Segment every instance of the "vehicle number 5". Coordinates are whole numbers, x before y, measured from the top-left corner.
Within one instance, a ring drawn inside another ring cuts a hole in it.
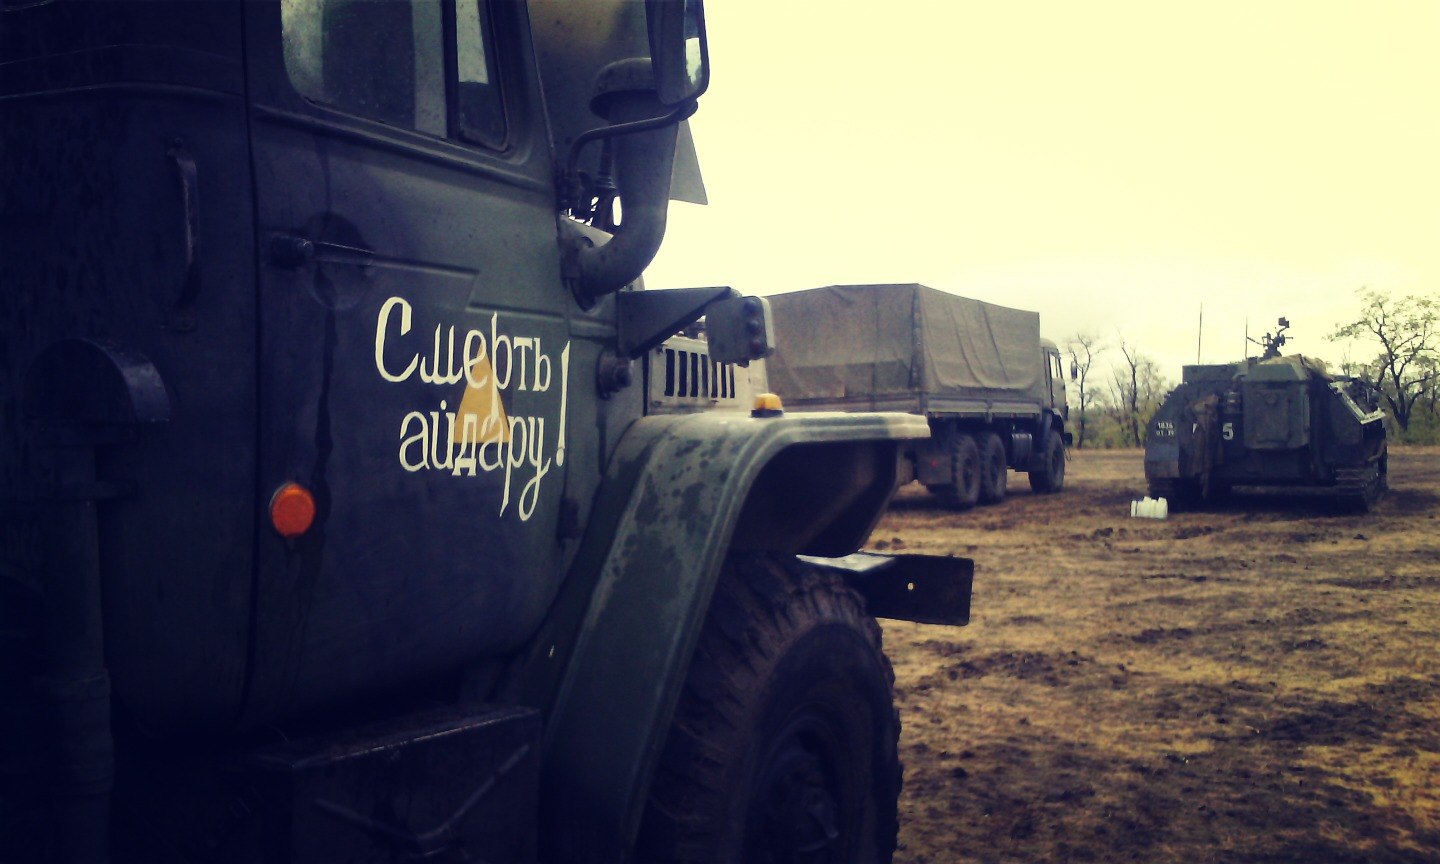
[[[1226,441],[1230,441],[1234,439],[1234,426],[1233,422],[1226,422],[1222,424],[1222,438]]]

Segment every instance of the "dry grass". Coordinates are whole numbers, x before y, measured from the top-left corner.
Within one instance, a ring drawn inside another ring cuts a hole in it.
[[[962,630],[884,621],[888,651],[895,662],[906,774],[899,862],[921,864],[958,861],[1415,862],[1440,860],[1440,677],[1436,640],[1440,629],[1440,448],[1393,449],[1391,492],[1371,515],[1341,514],[1325,500],[1301,495],[1244,497],[1226,510],[1177,514],[1166,521],[1130,520],[1128,503],[1144,493],[1138,452],[1077,453],[1061,496],[1032,496],[1020,474],[1011,474],[1013,496],[999,506],[958,514],[938,508],[919,487],[907,487],[872,537],[872,548],[970,556],[977,561],[974,621]]]

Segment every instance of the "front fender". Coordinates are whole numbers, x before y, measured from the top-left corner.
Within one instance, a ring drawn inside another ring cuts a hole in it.
[[[1042,410],[1036,430],[1029,463],[1023,470],[1033,471],[1044,468],[1048,452],[1047,447],[1048,437],[1055,422],[1055,416],[1050,410]]]
[[[547,709],[541,771],[541,837],[547,860],[623,860],[638,827],[650,781],[725,554],[733,545],[838,556],[861,544],[893,493],[898,443],[930,435],[925,419],[907,414],[795,414],[763,419],[720,412],[643,418],[632,425],[618,445],[564,592],[514,681],[519,700]]]

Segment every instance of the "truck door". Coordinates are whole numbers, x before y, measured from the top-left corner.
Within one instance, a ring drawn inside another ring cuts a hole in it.
[[[479,0],[423,0],[379,3],[356,0],[288,0],[245,4],[259,259],[260,502],[288,482],[308,487],[317,503],[314,527],[291,541],[262,526],[249,722],[328,701],[512,649],[533,630],[557,588],[565,547],[556,537],[566,471],[567,398],[577,391],[569,335],[573,302],[561,282],[556,246],[553,185],[522,7]]]
[[[1048,397],[1047,407],[1052,408],[1056,407],[1055,392],[1057,377],[1055,372],[1053,355],[1047,350],[1042,347],[1042,362],[1046,383],[1046,393]]]
[[[1067,404],[1066,387],[1066,381],[1060,355],[1052,351],[1046,351],[1046,359],[1047,377],[1050,383],[1051,407],[1063,416],[1067,415],[1065,409]]]

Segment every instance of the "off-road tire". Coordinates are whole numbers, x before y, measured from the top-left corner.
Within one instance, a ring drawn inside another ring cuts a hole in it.
[[[1050,431],[1044,443],[1039,464],[1029,472],[1028,477],[1031,488],[1034,492],[1044,494],[1060,492],[1063,488],[1066,465],[1066,454],[1063,440],[1059,434]]]
[[[649,795],[633,860],[639,864],[760,864],[788,862],[867,864],[890,861],[896,844],[902,768],[898,756],[899,719],[893,703],[893,671],[881,648],[881,631],[857,594],[837,575],[807,566],[792,558],[741,553],[726,563],[702,632]]]
[[[949,448],[951,479],[948,483],[926,486],[946,506],[957,509],[969,509],[979,501],[981,490],[981,451],[974,437],[966,433],[956,433],[951,437]]]
[[[1006,448],[998,433],[988,432],[979,436],[980,464],[981,464],[979,498],[980,503],[986,504],[1002,502],[1007,491],[1008,473]]]

